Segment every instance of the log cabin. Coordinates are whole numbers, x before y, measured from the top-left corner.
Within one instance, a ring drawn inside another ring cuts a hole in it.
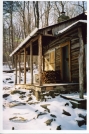
[[[44,28],[39,29],[37,28],[34,29],[23,41],[10,55],[10,56],[14,56],[15,62],[16,71],[15,78],[15,83],[17,86],[17,62],[19,62],[19,83],[18,83],[20,86],[21,73],[21,69],[20,65],[21,55],[25,56],[24,57],[24,84],[22,84],[26,87],[27,86],[26,81],[26,62],[27,56],[30,56],[30,64],[31,80],[29,83],[29,89],[32,89],[36,92],[34,93],[36,96],[38,100],[39,98],[39,93],[46,91],[54,90],[59,89],[75,90],[79,90],[81,87],[86,88],[87,74],[87,54],[86,56],[87,50],[87,17],[86,12],[83,13],[75,17]],[[39,73],[35,75],[35,83],[33,80],[33,55],[38,56],[38,71]]]

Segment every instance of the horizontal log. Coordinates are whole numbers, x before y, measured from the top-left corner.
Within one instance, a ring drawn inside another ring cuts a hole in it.
[[[71,49],[79,48],[79,46],[80,48],[79,43],[77,43],[73,45],[71,43]]]

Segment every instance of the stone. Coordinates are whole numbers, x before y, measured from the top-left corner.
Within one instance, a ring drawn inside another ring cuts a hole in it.
[[[16,117],[16,116],[8,119],[11,121],[19,122],[18,121],[20,122],[24,122],[28,120],[23,117]]]
[[[69,106],[69,103],[66,103],[65,106]]]
[[[15,93],[24,94],[27,92],[23,92],[18,90],[15,90],[11,91],[11,94],[17,94]]]
[[[52,114],[49,115],[53,117],[56,118],[56,116]]]
[[[45,122],[43,123],[46,123],[47,126],[50,125],[53,120],[54,119],[50,119]]]
[[[7,97],[11,94],[3,94],[3,98]]]
[[[9,81],[11,82],[7,82],[10,83],[14,83],[14,81]]]
[[[48,111],[50,114],[50,110],[46,107],[51,104],[47,104],[43,105],[39,105]]]
[[[12,130],[14,130],[14,127],[12,127]]]
[[[34,111],[37,112],[39,110]]]
[[[16,103],[12,104],[14,103],[10,104],[9,103],[9,107],[12,108],[12,107],[19,106],[26,105],[26,103],[18,102],[20,103]]]
[[[32,96],[31,98],[30,96],[26,102],[31,101],[32,100]]]
[[[30,89],[29,93],[33,93],[32,89],[31,91]]]
[[[83,126],[81,125],[86,125],[86,121],[84,120],[76,120],[78,124],[79,127]]]
[[[28,102],[29,105],[36,104],[40,103],[38,102]]]
[[[11,80],[11,78],[6,78],[6,80]]]
[[[18,98],[25,98],[27,96],[22,95]]]
[[[78,114],[78,116],[84,119],[85,120],[86,120],[86,116],[82,115],[83,114]]]
[[[44,113],[40,112],[37,116],[37,118],[42,115],[44,115],[48,113]]]
[[[64,114],[68,116],[72,116],[71,115],[70,113],[65,111],[64,109],[62,114]]]
[[[60,125],[58,126],[57,126],[56,130],[61,130],[61,125]]]

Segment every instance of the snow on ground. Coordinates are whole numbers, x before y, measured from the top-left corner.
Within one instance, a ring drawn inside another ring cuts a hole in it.
[[[75,108],[74,110],[72,107],[72,103],[71,105],[70,101],[60,97],[60,95],[59,95],[54,98],[50,97],[52,96],[45,97],[47,98],[46,101],[37,101],[35,97],[31,91],[30,90],[20,89],[15,89],[14,86],[14,79],[15,73],[3,73],[3,95],[8,94],[10,95],[7,97],[3,97],[3,130],[12,130],[13,126],[15,130],[56,130],[59,125],[61,128],[61,130],[85,130],[87,129],[87,125],[82,125],[79,127],[77,121],[78,119],[80,121],[84,119],[78,115],[81,114],[84,116],[88,115],[87,114],[87,110]],[[78,93],[73,93],[71,94],[67,94],[67,95],[75,98],[76,96],[78,99]],[[69,116],[62,114],[64,109],[66,111],[71,114]],[[29,83],[30,74],[31,73],[27,72],[27,82]],[[22,91],[19,93],[10,94],[13,91],[15,90]],[[44,122],[51,119],[52,119],[50,125],[48,125]],[[46,105],[47,107],[46,109],[40,105]],[[65,107],[65,104],[69,104],[67,105]],[[87,97],[86,93],[85,96],[86,97]],[[12,82],[12,83],[9,82],[13,81]],[[22,94],[20,93],[22,92]],[[30,97],[30,101],[29,99]],[[23,80],[23,77],[22,78]]]

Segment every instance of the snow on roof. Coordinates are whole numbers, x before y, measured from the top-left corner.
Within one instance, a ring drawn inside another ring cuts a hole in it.
[[[79,20],[74,23],[63,29],[55,33],[55,35],[58,35],[66,31],[72,27],[79,23],[87,23],[87,20]]]
[[[10,54],[10,58],[14,53],[15,55],[15,51],[16,52],[30,39],[31,39],[31,38],[38,30],[38,28],[36,28],[22,41],[24,42],[20,42],[22,43]]]

